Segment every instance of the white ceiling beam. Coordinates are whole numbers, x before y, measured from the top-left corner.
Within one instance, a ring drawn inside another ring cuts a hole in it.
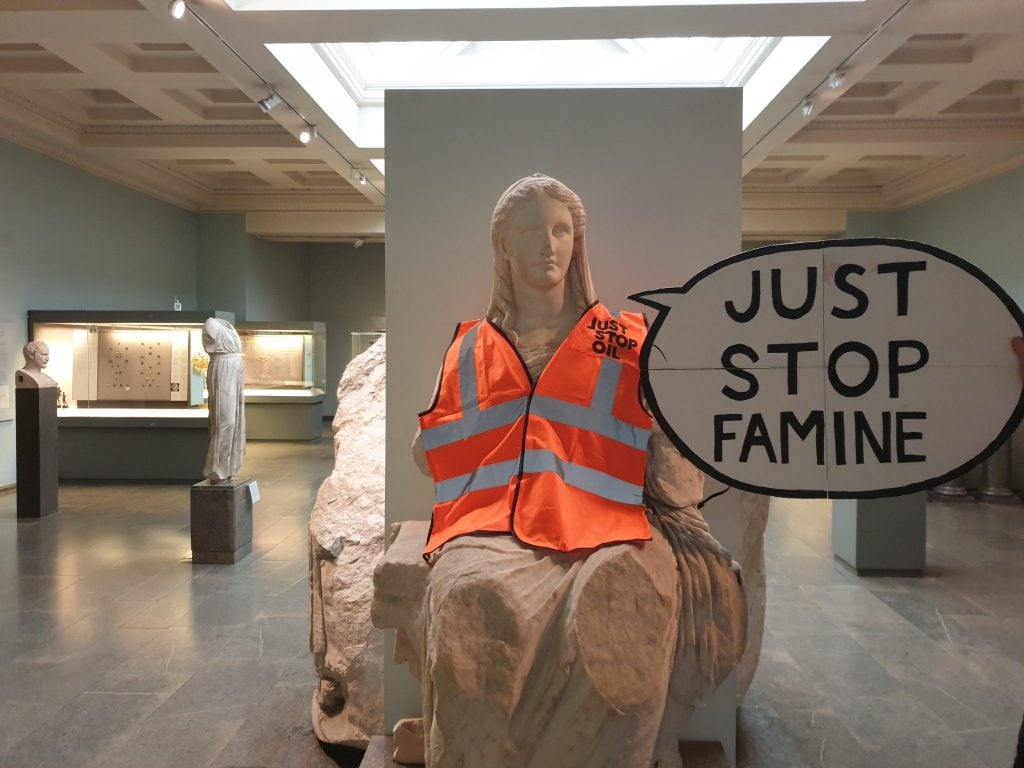
[[[1007,36],[978,53],[973,64],[967,71],[947,72],[941,68],[932,75],[941,78],[935,87],[900,109],[898,113],[900,117],[926,117],[940,114],[944,110],[994,80],[1024,78],[1024,52],[1021,48],[1020,39]],[[1024,5],[1020,12],[1024,16]]]
[[[62,38],[49,37],[42,40],[43,45],[69,63],[98,81],[105,83],[105,87],[116,91],[163,121],[174,124],[201,123],[203,118],[157,88],[136,82],[134,74],[125,64],[114,59],[108,53],[92,44],[81,44]]]
[[[807,164],[809,168],[793,180],[796,185],[810,187],[816,186],[845,168],[852,166],[863,153],[838,151],[830,154],[825,160]]]
[[[899,0],[868,0],[864,3],[741,5],[703,5],[638,8],[634,6],[571,8],[360,10],[270,11],[235,12],[223,7],[224,11],[242,17],[232,26],[262,28],[255,34],[268,42],[293,43],[458,40],[602,39],[680,36],[769,36],[834,34],[838,32],[868,32],[900,5]]]
[[[746,210],[742,211],[742,232],[744,236],[792,236],[796,235],[825,236],[845,233],[847,224],[845,211],[837,210]]]
[[[4,11],[0,4],[0,43],[28,43],[54,36],[55,28],[62,30],[69,39],[102,43],[156,43],[181,42],[172,30],[154,20],[153,16],[143,10],[114,10],[104,11],[90,10],[80,11],[74,10],[74,0],[67,0],[68,10],[14,11]]]
[[[928,172],[901,179],[883,187],[882,194],[888,208],[906,208],[948,193],[1024,165],[1024,153],[1018,147],[989,147],[965,157],[955,158]]]
[[[269,184],[276,189],[289,189],[301,187],[298,183],[277,166],[266,163],[262,158],[234,159],[234,169],[248,171]]]
[[[354,237],[379,236],[384,234],[384,212],[267,212],[246,214],[246,233],[266,237],[291,237],[302,234],[318,237]]]
[[[949,120],[940,124],[927,120],[853,121],[816,121],[792,138],[789,143],[793,148],[806,153],[828,154],[836,145],[863,148],[864,154],[951,154],[968,151],[981,144],[1001,144],[1015,146],[1017,152],[1024,150],[1024,118],[1009,119]]]

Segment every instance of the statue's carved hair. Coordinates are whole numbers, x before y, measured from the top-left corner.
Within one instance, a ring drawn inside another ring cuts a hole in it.
[[[27,363],[36,353],[48,353],[48,348],[44,342],[38,341],[30,341],[23,346],[23,355]]]
[[[510,266],[501,246],[508,234],[513,217],[524,204],[542,194],[559,201],[569,209],[573,221],[574,235],[573,250],[566,282],[569,298],[577,304],[580,314],[596,300],[596,294],[591,281],[585,240],[586,212],[578,195],[562,182],[543,174],[536,173],[512,183],[499,199],[492,216],[490,233],[494,263],[494,281],[487,316],[505,331],[515,334],[515,309]]]

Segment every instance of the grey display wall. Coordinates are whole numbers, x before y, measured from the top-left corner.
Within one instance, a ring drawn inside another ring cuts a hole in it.
[[[242,214],[195,214],[0,140],[0,328],[7,329],[8,368],[0,373],[0,386],[13,386],[13,370],[22,364],[20,350],[26,339],[26,312],[30,309],[141,309],[170,310],[176,293],[184,309],[215,308],[235,312],[238,320],[320,320],[328,323],[327,415],[333,415],[335,387],[350,350],[349,331],[370,326],[370,316],[383,315],[383,246],[365,246],[358,254],[350,246],[269,242],[246,234]],[[0,489],[15,483],[15,422],[0,420]],[[360,307],[367,307],[367,317],[359,318]]]
[[[432,495],[430,483],[414,467],[409,448],[416,426],[416,413],[429,403],[438,368],[457,321],[481,316],[487,307],[492,277],[489,224],[495,201],[510,183],[537,170],[553,175],[573,188],[586,204],[589,257],[598,294],[610,308],[640,310],[625,297],[636,291],[680,284],[702,268],[737,252],[741,232],[740,90],[739,89],[621,89],[453,91],[389,91],[386,98],[388,163],[387,231],[388,375],[386,482],[387,521],[429,518]],[[389,663],[385,669],[385,719],[388,724],[418,709],[417,691],[404,672]]]

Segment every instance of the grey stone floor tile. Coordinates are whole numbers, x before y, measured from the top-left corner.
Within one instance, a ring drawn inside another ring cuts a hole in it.
[[[813,764],[806,761],[801,754],[793,738],[786,729],[773,709],[762,704],[753,704],[749,698],[741,705],[737,714],[737,768],[762,768],[766,766],[784,766],[788,768],[811,768]]]
[[[233,737],[254,708],[251,704],[238,704],[230,707],[211,707],[204,710],[196,710],[172,716],[150,716],[138,725],[124,731],[103,750],[92,755],[92,759],[83,764],[83,768],[192,768],[210,765],[216,756]]]
[[[310,726],[310,705],[313,688],[290,685],[275,685],[255,707],[232,738],[216,757],[212,764],[213,768],[231,768],[231,766],[278,765],[277,759],[281,754],[281,749],[287,741],[289,749],[294,749],[296,745],[290,737],[295,733],[304,734],[307,729],[316,751],[320,750]]]
[[[825,635],[821,636],[789,636],[783,645],[800,669],[808,676],[819,691],[831,695],[884,695],[894,693],[901,685],[876,661],[851,638],[844,635]]]
[[[0,703],[0,766],[8,765],[3,756],[7,754],[19,743],[38,728],[48,727],[54,716],[56,708],[44,702],[35,703],[4,701]]]
[[[84,692],[56,712],[49,724],[39,727],[7,751],[6,759],[13,764],[43,768],[61,768],[78,764],[82,756],[102,752],[121,733],[146,719],[165,697],[160,694],[146,693]]]
[[[800,667],[783,647],[763,649],[750,694],[753,700],[763,702],[777,710],[812,710],[826,707],[828,699],[815,685],[813,676]]]
[[[863,745],[830,710],[804,709],[799,710],[779,710],[779,714],[799,753],[807,764],[816,768],[882,768],[887,765],[876,751]],[[890,768],[897,768],[894,763]]]
[[[813,602],[818,605],[832,623],[849,631],[872,632],[890,634],[916,634],[917,628],[883,602],[880,598],[858,584],[821,586],[807,585],[801,587],[801,591]]]
[[[824,611],[817,605],[770,603],[766,607],[766,625],[776,636],[781,637],[792,634],[804,635],[837,634],[843,631],[827,617]]]
[[[174,625],[184,617],[198,609],[209,596],[194,594],[187,584],[161,598],[147,603],[138,604],[140,609],[130,611],[117,626],[127,628],[152,628],[163,629]]]
[[[13,702],[45,703],[55,707],[61,706],[88,689],[94,681],[121,663],[121,658],[112,654],[94,653],[75,655],[46,655],[32,656],[26,652],[0,667],[0,690],[5,700]]]
[[[154,717],[165,717],[213,709],[225,709],[236,705],[258,702],[270,691],[281,672],[281,666],[258,660],[239,662],[226,662],[215,667],[208,667],[201,672],[194,674],[169,697],[154,714]]]
[[[1018,736],[1019,725],[993,729],[981,729],[957,734],[958,738],[975,757],[984,762],[986,768],[1007,768],[1013,764]]]

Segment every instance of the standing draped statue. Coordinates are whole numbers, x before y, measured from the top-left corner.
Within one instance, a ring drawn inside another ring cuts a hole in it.
[[[491,299],[484,320],[461,323],[444,362],[433,404],[423,415],[413,450],[416,462],[435,482],[435,507],[425,554],[432,567],[418,624],[398,633],[419,665],[428,767],[497,766],[504,768],[644,768],[679,764],[678,729],[738,663],[746,642],[746,611],[737,565],[711,534],[699,510],[703,478],[651,421],[639,396],[637,357],[646,326],[638,314],[612,312],[597,302],[587,260],[584,209],[577,195],[557,180],[538,174],[516,181],[499,200],[490,226],[495,269]],[[620,331],[629,341],[611,357],[593,343],[599,329]]]
[[[209,445],[202,476],[212,483],[225,482],[237,473],[244,457],[246,445],[244,395],[244,374],[240,338],[234,327],[227,321],[217,318],[208,318],[205,322],[202,336],[204,349],[210,356],[207,378],[209,417]]]

